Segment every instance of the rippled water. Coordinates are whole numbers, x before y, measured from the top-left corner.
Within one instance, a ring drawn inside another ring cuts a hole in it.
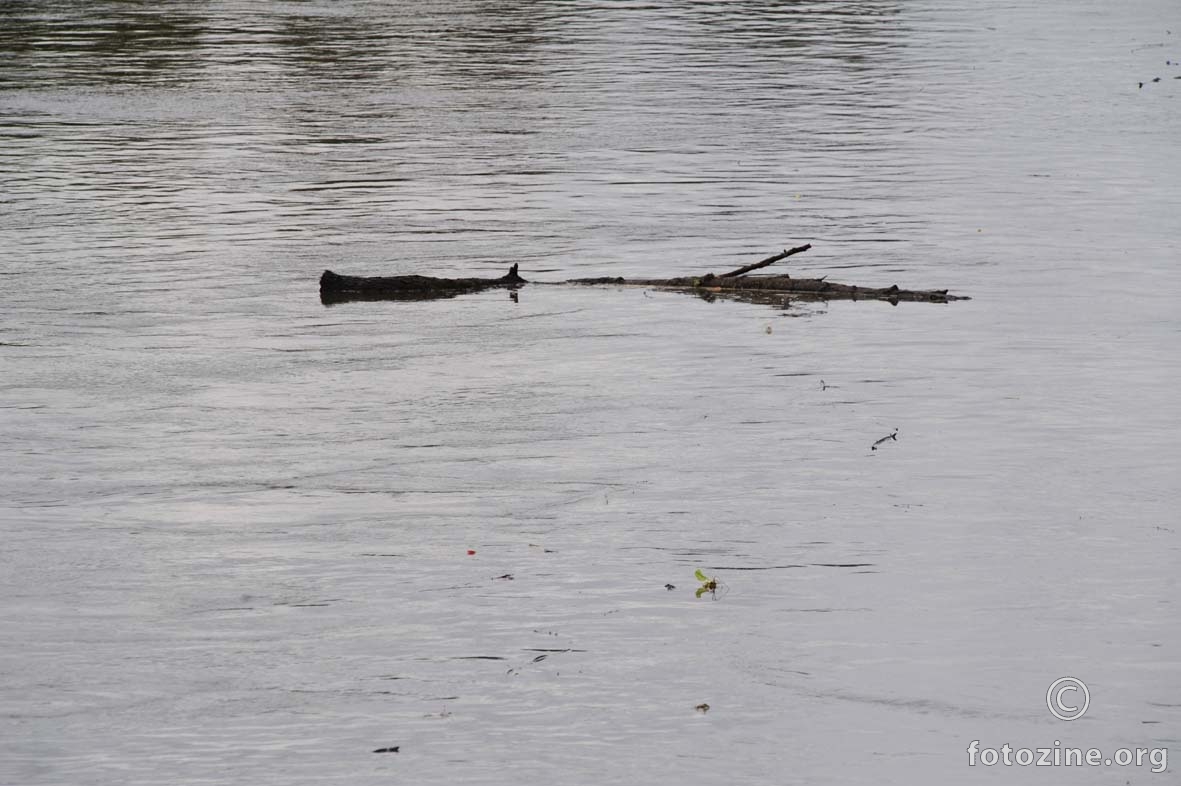
[[[17,784],[248,783],[1167,783],[1146,768],[969,768],[966,746],[1164,747],[1181,757],[1179,530],[1181,158],[1181,23],[1172,4],[899,2],[491,3],[0,3],[0,600],[0,782]],[[804,241],[815,246],[787,269],[872,286],[948,287],[974,299],[953,304],[795,303],[784,309],[636,289],[525,287],[514,304],[502,290],[435,302],[320,305],[319,273],[498,275],[516,261],[527,279],[694,274],[727,269]],[[1089,714],[1069,725],[1046,712],[1046,686],[1068,673],[1091,686]],[[717,596],[694,597],[698,567],[722,583]]]

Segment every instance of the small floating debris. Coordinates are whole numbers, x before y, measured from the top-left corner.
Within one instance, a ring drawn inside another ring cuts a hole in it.
[[[494,577],[492,580],[514,580],[514,575],[507,573],[502,575]]]
[[[468,557],[476,554],[476,550],[472,549],[468,549],[466,553],[467,553]]]
[[[716,599],[716,593],[720,583],[714,578],[708,577],[700,568],[695,571],[695,578],[702,583],[695,593],[695,597],[699,598],[706,593],[710,593],[713,598]]]
[[[710,709],[710,705],[707,703],[700,703],[702,704],[696,705],[695,710],[701,713],[707,713]]]
[[[375,749],[372,753],[398,753],[400,749],[400,746],[389,746],[391,747],[386,747]]]
[[[666,590],[671,591],[676,589],[675,585],[669,583],[664,584]]]
[[[876,451],[879,445],[891,440],[897,441],[898,428],[896,428],[893,433],[877,440],[871,447],[871,451]]]

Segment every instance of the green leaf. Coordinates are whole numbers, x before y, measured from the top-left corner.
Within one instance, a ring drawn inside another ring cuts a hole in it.
[[[702,586],[696,590],[695,595],[696,598],[700,598],[702,595],[708,591],[706,587]]]
[[[708,582],[709,578],[704,573],[701,569],[697,569],[695,573],[695,577],[700,581],[704,582]]]

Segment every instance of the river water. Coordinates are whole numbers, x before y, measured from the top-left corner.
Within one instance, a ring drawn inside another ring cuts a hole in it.
[[[1174,2],[586,2],[309,2],[2,2],[0,9],[0,776],[2,784],[724,784],[1171,783],[1179,766],[969,767],[968,746],[1181,749],[1181,486],[1176,444],[1181,434],[1181,155],[1181,17]],[[866,285],[950,289],[973,299],[954,303],[794,302],[784,308],[626,288],[529,287],[429,302],[320,304],[319,273],[498,276],[516,262],[527,279],[694,275],[729,269],[806,241],[814,248],[783,263],[788,271]],[[1090,686],[1087,715],[1067,724],[1047,712],[1047,686],[1067,675]],[[720,584],[697,598],[697,569]]]

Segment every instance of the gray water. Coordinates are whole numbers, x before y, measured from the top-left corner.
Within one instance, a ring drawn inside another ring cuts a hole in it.
[[[1181,496],[1176,445],[1181,433],[1181,155],[1181,18],[1174,2],[1002,2],[376,3],[0,3],[0,782],[7,784],[874,784],[1175,782],[1181,747]],[[517,262],[526,278],[694,275],[731,268],[807,241],[814,249],[784,262],[788,272],[859,284],[950,289],[973,299],[949,304],[846,302],[758,305],[640,289],[525,287],[514,303],[502,289],[438,302],[320,304],[316,281],[324,268],[354,274],[498,275]],[[1170,768],[968,766],[971,741],[986,747],[1167,748]],[[1068,674],[1090,686],[1088,714],[1068,724],[1047,712],[1046,687]],[[697,569],[721,584],[697,599]]]

